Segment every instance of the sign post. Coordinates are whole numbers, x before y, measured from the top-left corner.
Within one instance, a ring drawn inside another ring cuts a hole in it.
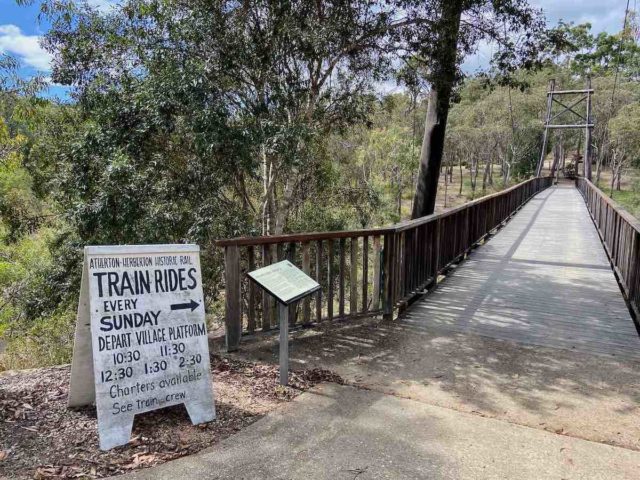
[[[288,305],[278,302],[279,321],[280,329],[279,336],[280,340],[279,347],[280,383],[282,385],[288,385],[289,358],[288,349],[289,311]]]
[[[285,260],[248,273],[249,278],[254,281],[277,300],[280,329],[279,361],[280,365],[280,385],[288,385],[289,356],[288,351],[288,339],[289,321],[288,317],[289,305],[320,290],[321,286],[314,280],[287,260]]]
[[[134,415],[172,405],[184,404],[193,424],[215,420],[215,416],[198,245],[143,245],[135,246],[85,247],[82,280],[76,327],[68,406],[78,406],[96,402],[100,448],[106,450],[127,443],[130,438]]]

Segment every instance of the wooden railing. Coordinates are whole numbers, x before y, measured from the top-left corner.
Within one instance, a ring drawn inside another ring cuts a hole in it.
[[[504,222],[535,194],[551,185],[552,178],[546,177],[531,179],[500,192],[473,201],[440,214],[436,214],[382,228],[359,230],[228,239],[218,241],[217,245],[225,249],[226,311],[225,325],[226,343],[228,351],[237,350],[242,334],[277,329],[276,309],[273,300],[247,279],[246,272],[287,258],[317,280],[323,288],[312,298],[306,298],[289,311],[290,326],[307,325],[325,320],[330,321],[357,316],[382,314],[386,318],[392,318],[396,309],[404,307],[412,299],[437,282],[438,274],[462,257],[490,232]]]
[[[590,181],[580,176],[576,181],[576,185],[583,196],[588,209],[604,245],[612,265],[636,318],[640,318],[640,277],[639,273],[640,235],[640,222],[600,190]]]

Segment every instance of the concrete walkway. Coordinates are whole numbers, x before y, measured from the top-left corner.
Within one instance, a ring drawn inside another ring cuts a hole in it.
[[[291,403],[209,450],[150,469],[127,475],[129,480],[222,479],[316,479],[320,480],[411,479],[512,479],[516,480],[573,479],[637,479],[640,471],[640,453],[629,450],[563,436],[428,405],[423,403],[350,387],[327,384],[303,395]]]
[[[436,291],[416,304],[394,323],[372,319],[320,327],[293,334],[290,349],[292,368],[328,368],[343,376],[348,386],[324,384],[203,453],[133,474],[129,478],[217,478],[348,479],[361,480],[386,478],[481,479],[640,479],[640,343],[595,231],[576,190],[562,187],[545,191],[528,203],[502,231],[474,252]],[[236,355],[244,359],[277,362],[277,338],[264,337],[246,342]]]

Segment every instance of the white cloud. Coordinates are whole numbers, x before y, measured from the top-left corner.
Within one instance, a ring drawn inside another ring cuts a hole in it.
[[[483,70],[487,69],[495,51],[495,44],[483,40],[478,44],[477,49],[474,53],[467,56],[462,63],[461,67],[464,72],[468,74],[474,74],[479,70]]]
[[[0,25],[0,52],[10,54],[16,56],[25,64],[38,70],[47,71],[51,71],[51,55],[40,46],[40,36],[36,35],[25,35],[20,28],[15,25],[10,24]]]
[[[588,22],[592,24],[591,32],[595,35],[603,31],[614,33],[621,30],[626,4],[626,0],[528,0],[534,8],[542,9],[549,27],[555,26],[559,20],[572,21],[577,24]],[[465,73],[472,74],[479,70],[487,69],[496,46],[486,42],[481,42],[478,46],[478,51],[466,57],[461,67]]]
[[[530,3],[539,8],[543,9],[549,25],[554,26],[560,18],[566,21],[572,21],[578,24],[588,22],[592,24],[592,32],[597,33],[604,31],[611,33],[618,32],[622,27],[626,4],[625,0],[534,0]],[[633,9],[633,3],[629,6]]]

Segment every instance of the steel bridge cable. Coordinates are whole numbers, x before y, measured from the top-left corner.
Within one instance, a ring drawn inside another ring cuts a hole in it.
[[[610,117],[614,116],[613,115],[614,103],[616,92],[616,88],[618,80],[620,65],[620,56],[623,44],[625,32],[627,25],[629,10],[630,0],[627,0],[625,11],[624,21],[618,48],[613,88],[612,89],[612,94],[610,106]]]

